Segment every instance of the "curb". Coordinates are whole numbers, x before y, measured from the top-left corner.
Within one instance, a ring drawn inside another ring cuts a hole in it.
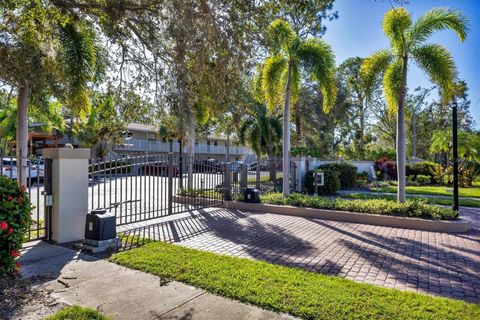
[[[337,221],[348,222],[381,226],[418,230],[451,233],[464,233],[470,231],[470,221],[466,219],[461,219],[453,221],[439,220],[432,220],[416,218],[392,216],[331,210],[299,207],[276,205],[253,203],[249,203],[230,201],[225,201],[224,206],[229,209],[247,210],[286,215]]]

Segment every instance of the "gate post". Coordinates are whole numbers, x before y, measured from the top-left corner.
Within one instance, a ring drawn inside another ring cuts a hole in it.
[[[51,240],[58,243],[64,243],[82,240],[84,236],[86,216],[88,212],[88,168],[90,153],[90,149],[52,148],[43,149],[43,158],[52,160],[51,171],[51,193],[52,197],[51,218],[49,221],[51,233]]]
[[[242,190],[246,188],[247,188],[247,181],[248,177],[247,170],[247,166],[245,163],[241,163],[240,166],[240,189]]]
[[[230,165],[227,161],[224,165],[224,187],[225,193],[224,191],[225,199],[226,201],[230,201],[232,200],[231,193],[231,176]]]
[[[256,174],[255,183],[256,181],[255,186],[256,189],[260,189],[261,176],[260,171],[260,166],[261,164],[260,159],[258,156],[257,158]]]
[[[168,183],[167,181],[168,187],[168,215],[172,214],[173,194],[173,153],[169,153],[168,156]]]

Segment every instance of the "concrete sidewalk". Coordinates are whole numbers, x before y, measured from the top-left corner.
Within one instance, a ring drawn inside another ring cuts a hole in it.
[[[64,247],[49,244],[40,241],[26,245],[23,250],[20,260],[22,266],[21,273],[23,277],[38,277],[49,278],[39,285],[40,288],[52,291],[51,295],[56,301],[70,305],[74,304],[94,308],[115,319],[294,319],[287,315],[281,315],[252,306],[213,295],[202,290],[174,281],[166,283],[158,277],[145,273],[122,267],[104,260],[100,260],[95,258]],[[22,314],[22,320],[30,317]],[[36,319],[33,314],[30,319]]]

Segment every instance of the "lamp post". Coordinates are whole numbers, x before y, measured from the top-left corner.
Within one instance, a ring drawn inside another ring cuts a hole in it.
[[[457,133],[458,129],[457,112],[457,103],[454,97],[452,105],[452,116],[453,124],[452,131],[453,153],[453,210],[458,211],[459,207],[459,199],[458,176],[458,138]]]

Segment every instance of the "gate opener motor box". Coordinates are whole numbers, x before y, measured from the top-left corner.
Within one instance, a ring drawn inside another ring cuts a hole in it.
[[[96,209],[92,210],[90,214],[87,214],[86,220],[85,233],[85,238],[91,240],[95,240],[99,241],[112,239],[116,238],[116,217],[114,213],[109,212],[105,209]]]

